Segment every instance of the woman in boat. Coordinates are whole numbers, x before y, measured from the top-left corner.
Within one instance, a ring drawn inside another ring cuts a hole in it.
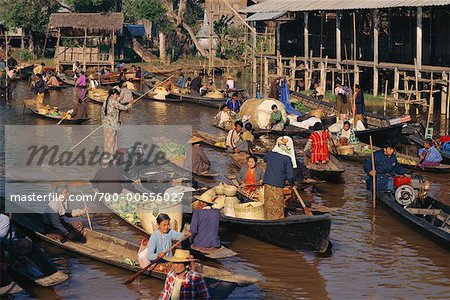
[[[67,112],[70,113],[71,117],[71,119],[87,119],[88,115],[87,114],[87,108],[86,101],[83,99],[78,99],[78,104],[70,111]]]
[[[243,152],[247,152],[248,150],[248,143],[242,139],[242,137],[241,132],[243,127],[243,123],[240,121],[236,121],[234,125],[235,125],[234,129],[230,130],[228,133],[226,141],[227,151],[230,152],[236,153]]]
[[[36,109],[38,109],[42,106],[44,102],[45,84],[42,74],[36,74],[36,82],[34,88],[33,88],[35,93],[37,94],[36,100]]]
[[[92,75],[89,75],[88,80],[89,78],[89,90],[94,90],[98,88],[99,87],[99,83],[98,80],[95,79],[94,75],[90,74]]]
[[[117,131],[120,127],[120,112],[126,110],[131,109],[134,104],[137,100],[133,100],[130,104],[124,105],[119,102],[119,96],[120,94],[118,90],[113,88],[109,92],[107,100],[103,103],[102,110],[102,122],[104,134],[104,152],[110,155],[114,155],[117,149]]]
[[[135,70],[135,79],[141,79],[142,77],[142,70],[140,66],[137,66]]]
[[[372,185],[373,181],[372,176],[376,176],[376,191],[379,192],[389,190],[394,192],[394,188],[393,177],[396,175],[403,175],[407,174],[406,170],[398,163],[395,153],[395,143],[392,141],[386,141],[382,149],[378,150],[374,152],[374,156],[375,170],[372,169],[372,161],[370,157],[365,163],[363,168],[367,175],[366,178],[366,186],[368,190],[372,190]]]
[[[280,131],[284,129],[284,122],[282,114],[283,113],[279,110],[278,109],[277,105],[273,104],[271,108],[272,112],[270,116],[269,124],[268,129],[270,129]]]
[[[128,104],[132,102],[134,98],[132,93],[130,89],[128,87],[127,81],[125,81],[120,83],[121,88],[120,89],[119,102],[124,105]]]
[[[247,159],[247,165],[243,166],[240,170],[239,175],[238,173],[237,179],[241,187],[245,188],[248,190],[253,191],[257,185],[262,185],[264,176],[264,173],[261,167],[257,165],[257,158],[253,156],[249,156]]]
[[[47,75],[48,78],[46,83],[48,87],[57,87],[61,85],[61,84],[56,77],[52,72],[48,72]]]
[[[72,70],[74,74],[74,78],[77,78],[80,72],[80,65],[79,61],[77,61],[73,64],[72,69]]]
[[[275,147],[265,155],[264,160],[266,163],[266,170],[263,178],[264,192],[264,204],[265,220],[272,220],[284,218],[284,210],[285,204],[283,188],[286,180],[292,185],[294,184],[294,170],[297,166],[292,139],[286,135],[277,139]]]
[[[314,132],[309,136],[308,140],[304,149],[304,153],[309,157],[311,163],[320,163],[324,164],[329,162],[330,158],[329,143],[330,136],[328,132],[324,130],[323,125],[318,121],[313,127]]]
[[[81,71],[80,74],[77,79],[76,82],[75,86],[78,87],[82,88],[86,87],[86,76],[84,71]]]
[[[358,140],[355,135],[353,128],[351,128],[351,125],[349,121],[345,121],[343,124],[343,128],[336,134],[336,138],[341,146],[344,146],[350,144],[354,144],[358,143]]]
[[[243,141],[247,142],[248,144],[248,148],[250,151],[253,147],[254,140],[255,138],[252,132],[253,131],[253,127],[251,123],[250,122],[246,122],[244,126],[245,128],[244,133],[243,131],[242,137]]]
[[[359,121],[363,122],[364,118],[365,110],[365,104],[363,91],[361,90],[359,85],[355,83],[355,122]]]
[[[84,227],[83,223],[79,221],[67,222],[65,217],[77,217],[86,213],[86,210],[74,209],[68,212],[68,205],[69,191],[67,185],[58,185],[55,190],[57,197],[55,200],[49,202],[46,208],[43,216],[44,226],[44,230],[47,236],[58,241],[63,242],[70,240],[74,240],[82,242],[85,242],[85,237],[81,234]]]
[[[186,231],[183,233],[172,230],[170,226],[170,217],[166,214],[162,213],[155,219],[158,225],[158,229],[153,232],[148,242],[147,258],[150,262],[158,258],[162,258],[165,256],[172,257],[172,253],[170,252],[165,255],[164,252],[168,250],[172,245],[172,240],[180,240],[186,236],[187,237],[191,236],[190,232]]]
[[[232,117],[230,116],[230,112],[228,106],[225,104],[223,104],[220,109],[219,113],[215,116],[217,126],[223,128],[230,130],[232,127]]]
[[[191,169],[193,173],[206,173],[209,171],[211,163],[206,155],[203,150],[200,143],[201,139],[194,136],[188,143],[192,143],[192,147],[187,147],[186,152],[186,158],[183,165],[186,168]]]
[[[419,152],[419,156],[420,162],[418,166],[423,169],[424,167],[433,166],[438,166],[440,165],[443,158],[439,151],[435,146],[432,140],[432,139],[429,138],[424,140],[424,148],[420,149]]]
[[[192,263],[195,261],[188,250],[176,249],[173,257],[167,257],[167,261],[170,261],[172,266],[172,270],[168,272],[165,282],[164,288],[159,297],[160,300],[179,299],[203,299],[207,300],[211,299],[208,289],[201,275],[191,269]]]

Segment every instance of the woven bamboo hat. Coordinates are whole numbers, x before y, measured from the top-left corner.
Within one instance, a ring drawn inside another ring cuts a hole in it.
[[[196,260],[192,258],[189,250],[176,249],[173,256],[171,257],[167,257],[166,255],[165,259],[168,261],[178,263],[195,261]]]

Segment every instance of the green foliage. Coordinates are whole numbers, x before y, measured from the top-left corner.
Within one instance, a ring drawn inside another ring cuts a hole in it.
[[[15,53],[19,59],[20,61],[24,61],[25,62],[29,61],[33,59],[33,55],[29,51],[24,49],[19,49],[21,50],[17,50]]]
[[[166,9],[163,0],[129,0],[124,3],[124,8],[123,8],[126,18],[131,21],[141,19],[147,19],[153,22],[157,25],[159,30],[163,32],[168,32],[173,29],[172,25],[168,20],[166,16]]]
[[[120,8],[120,6],[121,0],[65,0],[65,2],[74,8],[76,12],[112,12],[117,10],[115,9]]]
[[[0,0],[0,17],[8,27],[14,28],[23,28],[27,31],[33,34],[35,33],[44,32],[48,22],[50,14],[57,11],[60,5],[56,1],[50,0]]]

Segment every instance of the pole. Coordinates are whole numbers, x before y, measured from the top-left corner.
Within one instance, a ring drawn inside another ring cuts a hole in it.
[[[372,177],[372,191],[373,195],[372,196],[372,206],[374,210],[376,207],[376,173]],[[369,137],[371,152],[372,167],[372,171],[376,172],[376,168],[375,166],[374,153],[372,140],[372,136],[370,135]]]
[[[356,15],[354,11],[353,14],[353,43],[354,57],[354,84],[358,84],[357,77],[356,72],[358,71],[357,68],[356,59],[357,61],[357,43],[356,24]]]
[[[386,115],[387,103],[387,99],[388,85],[389,81],[387,80],[386,79],[385,86],[385,91],[384,100],[383,111],[384,115]]]
[[[379,55],[379,46],[378,17],[378,11],[376,8],[373,12],[373,32],[374,40],[373,61],[373,65],[374,63],[373,70],[373,95],[376,96],[378,95],[378,85],[379,75],[378,71]]]
[[[6,64],[5,68],[6,72],[5,77],[5,87],[6,85],[5,94],[5,100],[8,101],[9,99],[9,91],[8,74],[9,70],[8,57],[9,52],[8,45],[8,34],[6,30],[5,31],[5,60]]]
[[[87,29],[85,29],[85,33],[83,45],[83,71],[86,72],[86,51],[87,35]]]

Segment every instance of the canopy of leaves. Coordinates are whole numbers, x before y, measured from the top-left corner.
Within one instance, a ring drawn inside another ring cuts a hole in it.
[[[122,4],[122,0],[65,0],[64,2],[74,8],[75,12],[110,12],[120,10]]]
[[[48,23],[50,14],[57,11],[59,7],[59,2],[52,0],[0,0],[0,19],[3,20],[6,26],[12,28],[22,28],[32,33],[44,32]]]
[[[129,0],[124,3],[123,10],[125,14],[126,19],[132,21],[140,19],[147,19],[151,21],[157,25],[159,30],[164,32],[168,32],[172,29],[172,25],[167,18],[167,12],[165,6],[164,1],[160,0]]]

